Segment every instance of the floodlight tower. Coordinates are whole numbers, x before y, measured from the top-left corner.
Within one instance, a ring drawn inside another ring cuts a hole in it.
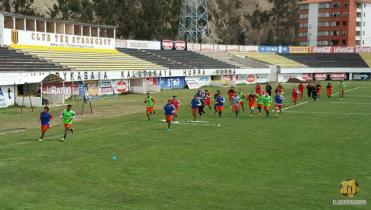
[[[185,41],[195,43],[201,43],[203,42],[210,43],[211,39],[210,38],[209,19],[208,14],[208,0],[182,0],[181,11],[180,21],[178,31],[178,38]]]

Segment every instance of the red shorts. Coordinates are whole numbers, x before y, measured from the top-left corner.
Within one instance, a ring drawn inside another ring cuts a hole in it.
[[[238,104],[236,104],[232,106],[232,109],[234,112],[239,111],[240,107],[240,105]]]
[[[218,112],[222,112],[224,109],[224,107],[222,106],[216,106],[217,113]]]
[[[228,95],[230,101],[232,99],[233,95]]]
[[[178,113],[179,109],[179,107],[176,107],[175,109],[175,113]]]
[[[165,118],[166,122],[172,122],[173,120],[173,115],[165,115]]]
[[[45,132],[51,127],[49,125],[41,125],[41,132]]]
[[[244,106],[244,101],[241,101],[240,104],[242,106]]]
[[[270,111],[271,106],[270,108],[270,106],[266,106],[263,108],[267,111]]]
[[[255,107],[255,103],[249,103],[250,110],[251,109],[253,109]],[[259,105],[258,104],[258,106],[259,106]]]
[[[294,101],[294,102],[298,100],[298,97],[292,97],[292,101]]]
[[[64,128],[67,129],[71,129],[72,128],[72,124],[64,124]]]
[[[276,104],[275,107],[277,109],[282,109],[283,105],[284,104]]]
[[[262,108],[263,106],[263,104],[258,104],[257,106],[258,108]]]
[[[330,96],[332,95],[332,91],[327,91],[327,95]]]
[[[199,109],[197,108],[192,108],[192,114],[195,115],[196,115]]]
[[[146,112],[154,113],[153,112],[153,107],[146,107]]]
[[[209,106],[211,105],[211,100],[210,99],[206,99],[205,102],[206,105]]]

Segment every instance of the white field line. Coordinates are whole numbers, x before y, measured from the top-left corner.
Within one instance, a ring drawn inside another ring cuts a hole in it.
[[[303,114],[319,114],[336,115],[343,115],[343,116],[345,115],[350,116],[348,115],[363,116],[371,116],[371,113],[346,113],[338,112],[340,113],[332,112],[313,112],[297,111],[286,111],[286,113],[290,113]]]
[[[18,133],[26,131],[26,129],[19,129],[21,130],[12,131],[4,132],[0,132],[0,136],[9,134]]]
[[[362,87],[355,87],[357,88],[348,89],[350,90],[346,90],[343,92],[348,92],[360,89]],[[332,96],[340,95],[339,91],[338,93],[333,94]]]
[[[193,121],[190,120],[186,121],[174,121],[171,123],[178,125],[187,125],[202,126],[219,127],[221,127],[221,124],[215,124],[204,121]],[[162,122],[166,122],[166,120],[159,120]]]
[[[32,143],[37,142],[36,138],[35,141],[25,141],[16,143],[3,146],[0,146],[0,149],[6,148],[19,145],[28,144]],[[79,131],[80,133],[83,132],[98,130],[106,128],[104,127],[97,127],[99,128],[88,129]],[[44,140],[46,139],[50,139],[64,136],[62,135],[57,135],[55,136],[45,137]]]

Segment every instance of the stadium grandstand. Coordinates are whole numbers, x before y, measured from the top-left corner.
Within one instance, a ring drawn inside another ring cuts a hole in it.
[[[232,53],[235,55],[245,57],[251,59],[253,59],[260,62],[271,65],[276,65],[282,67],[294,68],[297,67],[307,67],[303,64],[289,59],[283,56],[279,55],[275,53],[253,53],[247,52],[249,53],[240,52],[236,52],[238,53]]]
[[[76,48],[54,47],[50,47],[23,45],[12,45],[11,48],[18,50],[21,52],[56,63],[62,66],[78,71],[112,71],[119,70],[117,71],[130,70],[155,70],[164,69],[164,67],[155,64],[124,53],[122,53],[114,49],[94,49]]]

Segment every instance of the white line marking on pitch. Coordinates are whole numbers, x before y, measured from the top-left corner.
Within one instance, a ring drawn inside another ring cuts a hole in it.
[[[19,145],[27,144],[37,142],[36,140],[34,141],[25,141],[16,143],[3,146],[0,146],[0,149],[6,148]],[[98,127],[98,128],[84,130],[78,131],[78,132],[82,133],[80,132],[84,132],[103,129],[106,127]],[[50,139],[64,136],[62,135],[57,135],[55,136],[46,137],[43,139]]]
[[[304,102],[297,104],[296,105],[287,107],[282,109],[282,111],[284,111],[290,109],[295,108],[302,105],[306,104],[310,101],[304,101]]]
[[[370,105],[371,103],[363,103],[353,102],[355,103],[349,102],[329,102],[332,104],[344,104],[359,105]]]
[[[0,136],[10,134],[23,132],[27,129],[23,129],[14,131],[4,132],[0,133]]]
[[[350,90],[346,90],[343,92],[348,92],[360,89],[362,87],[355,87],[357,88],[348,89]],[[340,93],[336,93],[331,96],[341,95],[340,94]]]
[[[175,121],[171,122],[174,124],[181,125],[189,125],[206,126],[217,127],[221,127],[221,124],[215,124],[204,121],[194,121],[188,120],[190,121]],[[162,122],[166,122],[166,120],[159,120]]]

